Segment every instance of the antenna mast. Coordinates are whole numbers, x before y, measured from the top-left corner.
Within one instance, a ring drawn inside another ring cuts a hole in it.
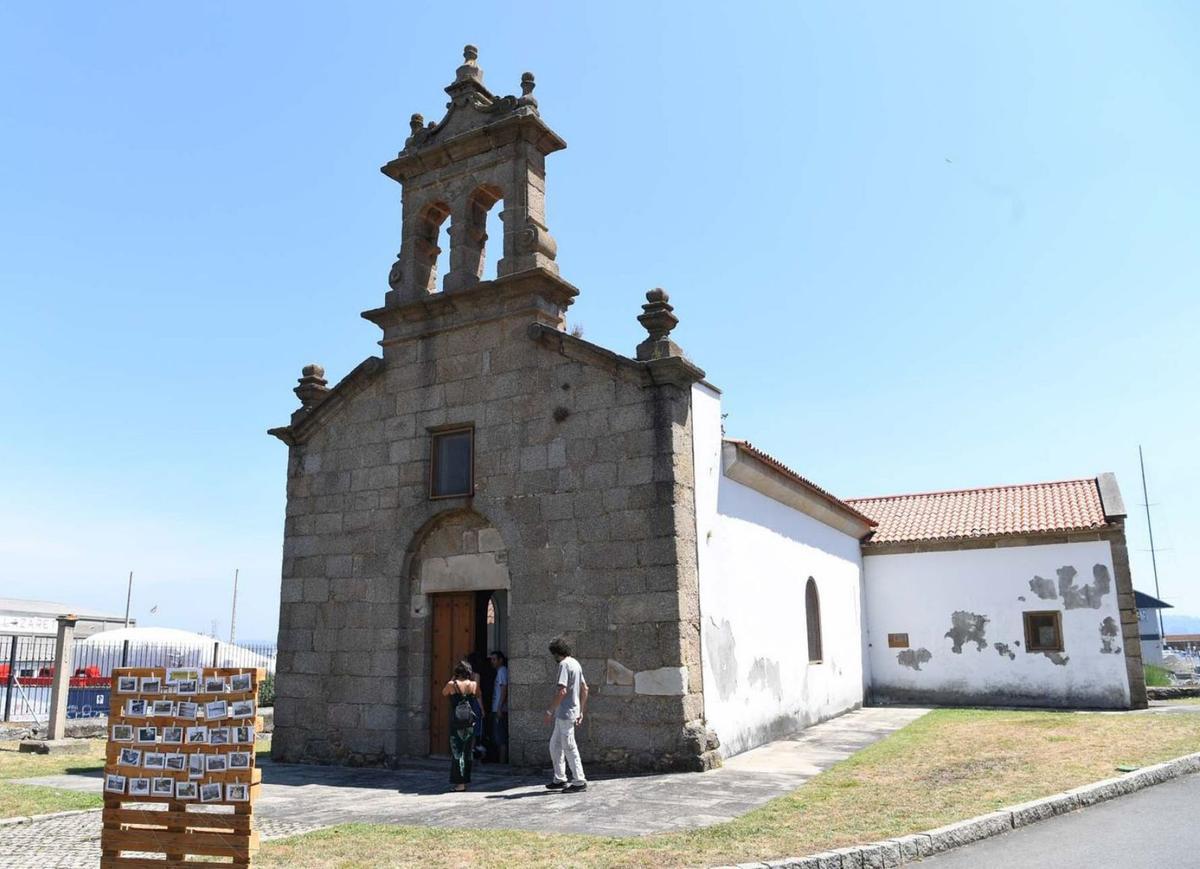
[[[1143,490],[1144,505],[1146,513],[1153,573],[1155,585],[1155,595],[1161,602],[1161,594],[1159,588],[1159,579],[1157,570],[1156,557],[1150,511],[1150,504],[1148,496],[1143,454],[1141,445],[1139,445],[1139,459]],[[1160,632],[1160,642],[1165,642],[1165,630],[1163,626],[1162,609],[1157,610]]]

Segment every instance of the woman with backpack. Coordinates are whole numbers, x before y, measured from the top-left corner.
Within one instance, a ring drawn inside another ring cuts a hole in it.
[[[451,756],[450,779],[456,791],[464,791],[470,781],[473,753],[476,717],[471,700],[476,699],[480,688],[468,661],[460,661],[454,669],[453,678],[442,688],[442,695],[450,698],[450,746]]]

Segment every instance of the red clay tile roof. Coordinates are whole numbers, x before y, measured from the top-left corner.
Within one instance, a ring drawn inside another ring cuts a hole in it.
[[[1108,526],[1096,478],[847,500],[848,504],[876,520],[877,526],[867,544],[947,540],[1098,529]]]
[[[849,513],[872,527],[876,524],[875,520],[846,501],[835,496],[826,490],[792,470],[777,459],[753,446],[749,441],[725,438],[723,442],[731,444],[757,458],[780,473],[814,492],[834,505]]]

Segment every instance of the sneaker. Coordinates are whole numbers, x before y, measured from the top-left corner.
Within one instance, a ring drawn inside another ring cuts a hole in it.
[[[545,787],[550,790],[563,790],[566,786],[566,782],[553,780],[545,785]]]
[[[587,789],[587,780],[581,781],[573,781],[564,788],[565,791],[572,792],[583,791]]]

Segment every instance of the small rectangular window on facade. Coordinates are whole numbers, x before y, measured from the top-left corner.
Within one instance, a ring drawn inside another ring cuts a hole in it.
[[[473,495],[473,429],[468,427],[436,431],[431,434],[431,453],[430,496],[435,498]]]
[[[908,633],[888,633],[888,648],[910,648]]]
[[[1027,652],[1060,652],[1064,651],[1061,622],[1061,613],[1057,611],[1033,611],[1023,613],[1026,645]]]

